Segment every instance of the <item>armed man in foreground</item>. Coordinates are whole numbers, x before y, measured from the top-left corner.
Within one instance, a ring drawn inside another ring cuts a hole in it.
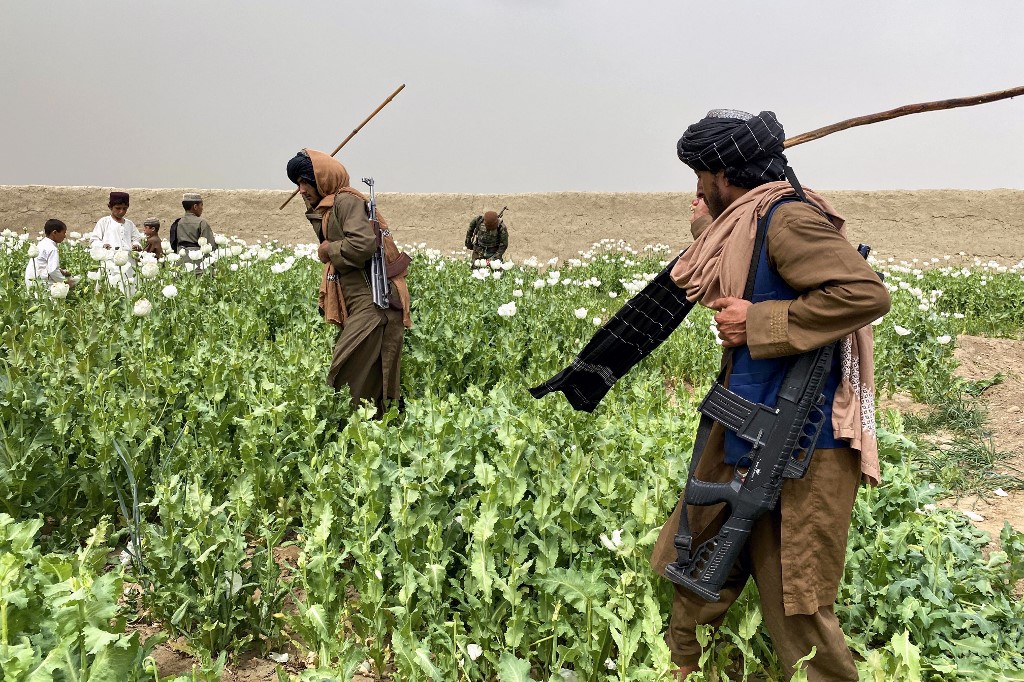
[[[695,171],[712,220],[674,265],[670,275],[690,300],[713,309],[724,351],[722,374],[703,406],[687,490],[662,530],[651,557],[655,570],[675,583],[675,596],[667,638],[680,681],[697,670],[701,649],[695,634],[699,624],[719,625],[751,576],[758,586],[763,617],[787,676],[792,676],[794,663],[817,648],[806,668],[809,680],[858,680],[857,670],[833,608],[842,575],[852,510],[859,480],[874,484],[880,479],[875,431],[872,322],[890,310],[889,293],[861,254],[846,239],[843,220],[823,197],[801,187],[784,154],[784,129],[771,111],[755,115],[733,110],[715,110],[688,128],[676,146],[680,160]]]

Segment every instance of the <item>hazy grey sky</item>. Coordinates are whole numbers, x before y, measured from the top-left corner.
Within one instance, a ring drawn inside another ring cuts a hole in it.
[[[295,2],[195,0],[169,2],[0,0],[0,183],[203,188],[289,188],[284,169],[287,159],[304,145],[329,151],[402,82],[407,88],[350,142],[339,156],[355,177],[373,174],[379,191],[503,193],[551,191],[656,191],[692,189],[694,176],[675,158],[674,144],[687,125],[715,107],[776,111],[789,136],[843,119],[910,103],[970,95],[1024,85],[1024,1],[731,2],[534,0],[388,0]],[[933,188],[1024,188],[1024,97],[971,108],[917,115],[844,132],[791,150],[790,161],[805,184],[822,189]]]

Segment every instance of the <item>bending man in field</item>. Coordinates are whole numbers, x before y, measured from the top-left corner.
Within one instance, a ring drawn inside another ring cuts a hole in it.
[[[465,247],[472,250],[472,260],[502,260],[508,247],[508,230],[498,213],[494,211],[487,211],[482,215],[478,215],[471,221],[466,236]]]
[[[380,309],[374,305],[368,279],[370,260],[378,244],[378,237],[368,218],[367,198],[351,186],[348,172],[342,164],[325,153],[305,148],[287,163],[287,175],[295,183],[309,210],[307,214],[319,242],[318,256],[325,265],[320,290],[320,304],[326,320],[340,328],[326,382],[336,389],[347,386],[354,406],[363,400],[373,401],[381,414],[388,402],[398,400],[400,396],[400,370],[404,329],[412,326],[409,310],[409,294],[405,282],[405,268],[395,271],[392,265],[399,262],[399,256],[384,219],[378,211],[377,216],[382,231],[390,285],[390,308]]]
[[[858,680],[858,673],[833,608],[842,575],[852,510],[859,480],[877,483],[880,475],[875,437],[871,322],[889,311],[890,299],[882,282],[844,235],[843,220],[822,196],[807,190],[805,202],[787,178],[788,163],[783,153],[784,130],[771,111],[754,115],[732,110],[715,110],[688,128],[676,147],[680,160],[694,170],[713,222],[702,230],[673,268],[672,277],[691,299],[717,311],[715,317],[726,355],[726,385],[753,402],[774,405],[790,356],[840,341],[825,387],[824,427],[805,478],[785,481],[778,505],[755,522],[744,551],[722,589],[720,602],[709,603],[677,584],[667,639],[680,680],[697,670],[701,649],[695,636],[698,624],[720,625],[751,576],[759,589],[763,619],[788,677],[795,663],[816,647],[816,654],[807,666],[809,681]],[[681,513],[687,513],[695,547],[716,534],[729,513],[722,506],[686,506],[681,498],[654,547],[652,562],[659,574],[677,558],[673,542]],[[694,476],[710,482],[729,482],[751,448],[715,422]],[[757,222],[767,215],[769,222],[759,254],[755,254]],[[743,298],[754,256],[758,261],[751,300]]]

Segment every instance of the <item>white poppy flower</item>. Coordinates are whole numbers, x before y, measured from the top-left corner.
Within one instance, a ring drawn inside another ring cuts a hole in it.
[[[950,335],[942,335],[936,338],[936,342],[941,345],[946,345],[952,340]]]
[[[497,313],[502,317],[509,318],[515,315],[517,311],[517,308],[515,302],[509,302],[498,307]]]
[[[190,272],[194,271],[196,267],[194,263],[190,262],[186,262],[184,265],[184,268],[186,272]]]
[[[158,264],[154,262],[146,262],[141,266],[140,271],[141,276],[146,279],[152,279],[158,276],[160,269]]]
[[[489,265],[492,269],[497,270],[502,268],[502,261],[499,259],[494,259],[489,262]]]
[[[605,658],[604,665],[607,670],[613,671],[617,669],[616,664],[614,660],[610,658]]]
[[[37,244],[31,244],[28,249],[27,254],[29,258],[36,258],[39,254],[39,249]]]
[[[88,279],[95,281],[100,281],[102,276],[101,272],[97,270],[98,271],[89,271],[87,274]]]
[[[166,253],[170,253],[172,250],[171,244],[169,240],[162,240],[161,243],[162,250]]]
[[[498,270],[491,273],[492,278],[496,280],[501,278],[503,272],[499,270]]]
[[[82,238],[82,234],[79,232],[75,231],[71,231],[69,234],[69,238],[77,240]]]
[[[508,261],[503,261],[501,264],[501,268],[506,271],[512,269],[514,266],[514,262],[510,260],[506,260]]]
[[[543,288],[546,284],[545,280],[541,279],[538,279],[534,281],[533,285],[535,289],[539,289]]]
[[[142,298],[135,302],[133,309],[133,314],[140,317],[146,317],[151,313],[152,306],[148,299]]]
[[[130,257],[128,251],[124,250],[118,250],[113,254],[112,261],[115,265],[119,267],[123,267],[129,263]]]
[[[595,327],[596,326],[601,326],[602,322],[602,321],[600,317],[595,317],[591,320]]]
[[[577,319],[584,319],[587,315],[588,312],[586,308],[582,307],[575,310],[574,313]]]
[[[203,253],[198,250],[190,250],[188,254],[189,259],[193,261],[200,261],[203,257]]]
[[[215,243],[220,246],[226,246],[229,242],[228,238],[223,235],[215,235]]]
[[[893,327],[896,334],[900,336],[906,336],[912,333],[910,330],[899,325],[894,325]]]
[[[170,252],[165,257],[165,261],[172,263],[179,261],[181,257],[178,253]]]
[[[208,245],[208,239],[204,237],[200,237],[197,242],[200,247]]]
[[[162,293],[165,298],[171,299],[177,296],[178,292],[177,288],[172,284],[166,286],[162,289]]]
[[[213,246],[209,244],[202,244],[199,249],[202,254],[208,254],[213,252]]]
[[[60,300],[66,299],[70,289],[70,286],[64,282],[55,282],[50,285],[49,291],[51,296],[55,299]]]
[[[475,643],[471,643],[467,645],[467,652],[471,660],[475,661],[482,655],[483,651],[481,646]]]

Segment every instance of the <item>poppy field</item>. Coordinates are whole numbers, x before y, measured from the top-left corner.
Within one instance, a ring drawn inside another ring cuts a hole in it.
[[[650,549],[682,490],[700,402],[715,375],[721,354],[708,310],[695,309],[667,342],[616,385],[593,414],[575,412],[559,394],[535,401],[526,390],[562,369],[602,323],[664,266],[670,249],[604,241],[570,261],[478,263],[411,245],[412,328],[406,334],[402,373],[404,406],[375,421],[370,406],[354,410],[323,383],[335,332],[317,313],[315,294],[321,271],[313,248],[222,239],[196,258],[114,263],[71,238],[61,248],[62,265],[81,279],[73,287],[25,286],[23,275],[33,238],[6,231],[0,238],[0,660],[5,680],[217,680],[242,656],[273,660],[281,680],[653,681],[669,679],[670,655],[662,638],[671,604],[671,587],[649,569]],[[937,477],[919,428],[898,411],[879,408],[883,485],[859,491],[837,610],[864,680],[1024,680],[1024,534],[1006,525],[998,538],[982,532],[963,513],[943,506],[949,480]],[[941,255],[928,263],[875,262],[893,296],[893,311],[875,323],[878,397],[901,393],[938,410],[968,403],[979,387],[954,376],[956,338],[963,333],[1019,338],[1024,325],[1024,270]],[[778,679],[779,669],[751,585],[719,631],[703,633],[709,645],[697,680]],[[195,659],[187,674],[162,675],[152,653],[170,641]],[[977,489],[995,495],[1021,487],[1020,478],[993,473]]]

